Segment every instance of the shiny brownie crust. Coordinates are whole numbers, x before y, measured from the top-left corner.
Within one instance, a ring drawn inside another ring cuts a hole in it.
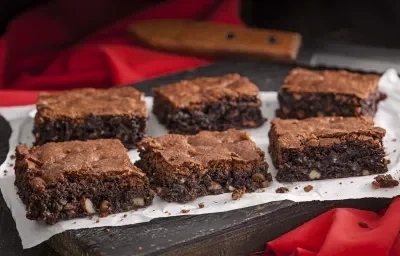
[[[150,189],[148,177],[131,163],[124,147],[119,140],[93,140],[88,142],[76,141],[56,143],[48,143],[42,146],[36,146],[29,148],[23,144],[16,147],[16,155],[15,173],[16,177],[15,184],[18,190],[18,195],[26,206],[26,217],[31,220],[39,220],[49,224],[54,224],[62,220],[97,214],[101,216],[137,209],[150,205],[154,196]]]
[[[272,177],[268,170],[264,152],[251,141],[246,133],[234,129],[222,132],[215,132],[203,131],[195,135],[186,135],[170,134],[156,138],[146,138],[139,143],[140,160],[134,163],[147,174],[153,188],[161,198],[169,202],[187,202],[202,196],[226,193],[245,188],[246,192],[252,192],[260,188],[266,187],[272,181]]]
[[[271,123],[271,129],[269,132],[269,139],[270,141],[269,150],[274,166],[278,169],[277,180],[283,182],[305,181],[322,179],[339,178],[377,174],[387,172],[387,167],[388,161],[384,159],[385,153],[382,144],[382,139],[385,134],[385,130],[381,128],[373,127],[372,119],[368,118],[323,118],[311,118],[303,120],[281,119],[274,119]]]

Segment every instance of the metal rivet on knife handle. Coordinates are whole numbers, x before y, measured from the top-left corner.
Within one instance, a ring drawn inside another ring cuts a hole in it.
[[[277,37],[272,36],[269,36],[268,39],[268,43],[271,44],[275,44],[279,41],[275,38]]]
[[[227,39],[230,40],[234,39],[236,36],[234,32],[228,32],[226,36]]]

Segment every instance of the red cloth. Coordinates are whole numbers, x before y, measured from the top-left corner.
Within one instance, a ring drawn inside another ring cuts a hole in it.
[[[146,9],[87,36],[76,42],[83,35],[85,23],[97,22],[94,26],[100,27],[105,21],[98,18],[90,19],[94,8],[100,8],[107,5],[110,0],[63,0],[61,1],[51,1],[47,4],[28,11],[11,22],[4,37],[0,39],[0,106],[31,104],[35,101],[39,90],[56,90],[89,87],[101,88],[136,82],[159,75],[207,64],[208,60],[182,56],[149,50],[139,46],[129,35],[126,30],[128,25],[138,20],[155,19],[194,19],[242,25],[238,15],[238,0],[203,0],[199,1],[171,0]]]
[[[267,243],[265,252],[256,254],[258,256],[400,256],[400,198],[396,198],[392,203],[388,209],[382,214],[377,214],[373,212],[353,209],[334,209],[325,213],[294,230],[271,242]],[[363,224],[366,223],[367,227]]]

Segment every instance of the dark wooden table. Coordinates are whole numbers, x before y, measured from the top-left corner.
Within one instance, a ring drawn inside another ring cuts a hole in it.
[[[79,255],[107,255],[112,256],[143,255],[247,255],[252,252],[262,250],[266,241],[271,240],[287,232],[318,215],[330,209],[337,207],[351,207],[376,211],[388,205],[391,200],[371,198],[366,199],[318,202],[295,203],[290,201],[275,202],[228,212],[195,216],[186,216],[155,219],[148,223],[118,227],[112,227],[108,233],[105,228],[98,228],[69,231],[55,236],[45,243],[28,250],[22,250],[14,221],[1,196],[0,203],[0,256],[16,255],[66,255],[70,256]],[[230,72],[237,72],[248,77],[253,81],[258,84],[261,90],[266,91],[277,90],[292,66],[265,62],[225,62],[143,82],[134,86],[149,95],[151,87],[200,76],[208,76],[219,75]],[[10,134],[10,128],[5,120],[0,118],[0,162],[4,161],[8,148],[7,140]]]

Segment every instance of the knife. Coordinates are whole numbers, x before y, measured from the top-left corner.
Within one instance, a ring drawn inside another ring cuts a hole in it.
[[[188,55],[203,57],[237,59],[263,59],[312,67],[323,66],[329,68],[338,68],[381,73],[390,68],[400,71],[400,65],[397,60],[400,59],[400,51],[398,50],[347,44],[316,42],[311,46],[302,45],[302,37],[299,33],[265,29],[248,28],[231,25],[189,20],[149,20],[135,22],[129,26],[128,31],[133,37],[145,46],[159,50]]]

